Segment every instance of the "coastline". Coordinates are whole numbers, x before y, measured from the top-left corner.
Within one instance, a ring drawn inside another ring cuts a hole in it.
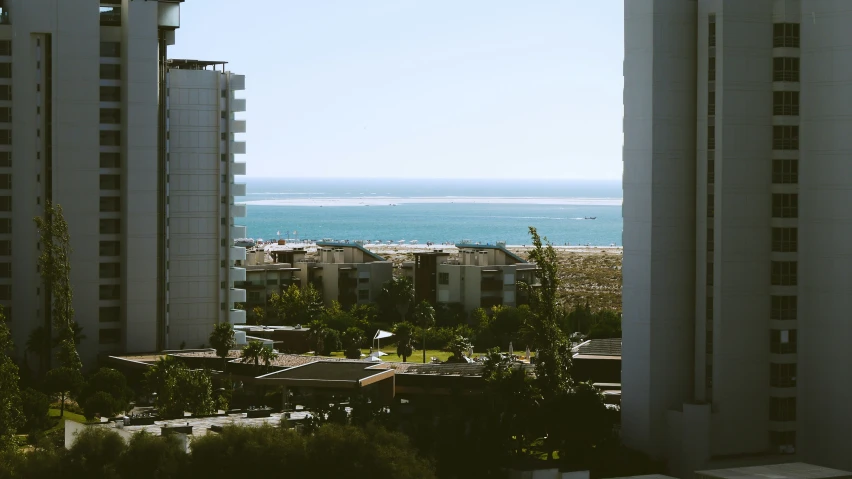
[[[430,197],[410,197],[370,195],[355,197],[311,197],[251,200],[249,196],[241,198],[241,202],[247,205],[268,206],[334,207],[377,206],[391,207],[409,204],[503,204],[575,206],[621,206],[622,198],[542,197],[488,197],[452,196]]]

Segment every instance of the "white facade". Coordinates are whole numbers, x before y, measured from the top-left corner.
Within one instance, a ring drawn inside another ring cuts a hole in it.
[[[36,265],[39,253],[38,236],[32,217],[41,216],[46,200],[61,205],[70,230],[75,319],[82,327],[85,337],[79,348],[84,364],[93,366],[99,353],[155,351],[170,346],[166,320],[168,267],[166,225],[168,207],[164,102],[160,101],[166,45],[174,43],[174,29],[179,26],[179,1],[83,0],[0,0],[0,302],[6,309],[19,355],[32,329],[50,323],[49,306]],[[216,211],[198,210],[196,221],[213,221],[218,229],[216,243],[232,238],[232,212],[225,217],[226,227],[220,228],[219,196],[216,192]],[[229,282],[227,264],[214,283]],[[229,175],[227,191],[240,190]],[[222,300],[217,297],[213,308],[218,314]],[[227,248],[218,248],[216,253],[228,258]],[[192,339],[202,333],[184,333]]]
[[[752,454],[761,461],[793,454],[818,465],[847,469],[852,468],[852,411],[847,406],[852,387],[846,371],[852,363],[852,328],[845,317],[852,308],[848,273],[852,268],[852,218],[842,206],[852,201],[852,167],[847,159],[852,143],[848,106],[852,100],[852,37],[847,33],[852,14],[847,0],[631,0],[625,2],[624,239],[624,314],[622,432],[625,444],[667,460],[674,473],[691,470]]]

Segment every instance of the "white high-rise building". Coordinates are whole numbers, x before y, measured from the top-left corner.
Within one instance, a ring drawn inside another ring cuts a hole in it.
[[[0,5],[0,302],[6,309],[20,355],[32,329],[50,323],[49,305],[36,264],[40,247],[33,218],[42,215],[46,200],[62,206],[70,231],[75,318],[86,336],[79,348],[85,364],[94,365],[98,354],[113,352],[149,352],[181,345],[198,347],[218,320],[242,321],[242,314],[230,311],[241,295],[230,287],[239,270],[232,269],[232,258],[241,256],[232,246],[233,235],[244,236],[232,220],[245,212],[233,200],[245,187],[234,183],[234,175],[245,174],[245,163],[235,163],[233,154],[244,153],[245,143],[235,141],[234,133],[245,131],[245,124],[232,113],[245,110],[245,100],[236,99],[234,91],[244,89],[244,78],[225,72],[184,72],[193,62],[167,62],[166,50],[180,24],[180,1],[102,0],[1,0]],[[214,85],[216,91],[202,96],[194,84]]]
[[[852,469],[852,377],[847,373],[852,363],[852,280],[852,217],[846,205],[852,204],[852,47],[852,3],[848,0],[625,0],[623,377],[622,436],[625,444],[665,460],[676,473],[739,461],[791,460],[791,454],[811,463],[843,469]]]

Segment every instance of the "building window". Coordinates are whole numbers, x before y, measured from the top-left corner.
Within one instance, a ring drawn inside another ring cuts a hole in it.
[[[109,329],[103,329],[99,330],[99,344],[104,345],[119,344],[121,341],[121,329],[117,328],[111,328]]]
[[[12,54],[12,48],[11,41],[9,40],[0,40],[0,56],[11,56]]]
[[[10,101],[11,99],[12,90],[11,85],[0,85],[0,101]]]
[[[706,285],[711,287],[714,283],[714,263],[710,262],[706,263]]]
[[[252,291],[248,292],[248,301],[251,302],[260,302],[261,300],[260,292],[250,292]]]
[[[714,57],[709,57],[708,60],[708,81],[715,81],[716,73],[716,58]]]
[[[0,145],[11,145],[12,143],[12,134],[11,130],[7,129],[0,129]]]
[[[11,256],[11,241],[9,240],[0,240],[0,256]]]
[[[793,286],[797,285],[797,261],[771,261],[771,284],[779,286]]]
[[[11,156],[11,152],[9,151],[4,151],[0,152],[0,167],[11,167],[12,165]]]
[[[121,146],[121,132],[113,130],[102,130],[99,132],[100,136],[100,146]]]
[[[99,277],[102,279],[112,279],[120,277],[120,263],[99,263]]]
[[[797,364],[782,364],[770,363],[770,385],[773,387],[787,388],[796,386]]]
[[[3,300],[8,301],[12,299],[11,296],[12,296],[11,291],[11,285],[7,284],[3,284],[5,285],[0,285],[0,300]],[[7,318],[8,320],[8,315]]]
[[[796,23],[777,23],[773,25],[773,47],[785,47],[800,48],[800,25]]]
[[[715,16],[709,16],[708,33],[708,41],[709,47],[716,47],[716,29]]]
[[[798,218],[798,194],[772,194],[772,216],[776,218]]]
[[[105,102],[121,102],[121,88],[117,86],[100,86],[100,101]]]
[[[797,228],[772,228],[772,251],[777,252],[797,252]]]
[[[772,160],[772,179],[775,184],[798,184],[798,160],[792,159],[782,159],[780,160]]]
[[[100,56],[102,57],[117,58],[121,57],[121,46],[120,42],[101,42],[100,47]]]
[[[120,153],[116,152],[100,152],[100,168],[120,168]]]
[[[121,80],[121,65],[117,64],[100,64],[100,79],[109,80]]]
[[[708,92],[708,116],[714,116],[715,114],[715,93],[715,91]]]
[[[358,290],[358,299],[364,301],[366,301],[370,299],[370,290],[366,289],[360,289],[362,290]]]
[[[714,250],[715,245],[714,241],[714,229],[707,229],[707,251],[709,252],[713,252]]]
[[[797,330],[794,329],[790,330],[770,330],[770,352],[774,354],[793,354],[797,352]]]
[[[708,362],[705,366],[705,385],[707,389],[712,389],[713,385],[713,371],[712,362]]]
[[[0,264],[0,278],[11,278],[12,274],[12,267],[11,263],[5,262],[1,263]]]
[[[121,319],[121,310],[120,306],[110,306],[106,307],[99,307],[99,322],[119,322]]]
[[[779,116],[799,116],[799,91],[779,91],[773,93],[773,114]]]
[[[12,200],[11,196],[0,196],[0,211],[5,212],[10,212],[12,207]]]
[[[226,141],[228,140],[228,134],[227,132],[223,132],[220,134],[221,140]]]
[[[120,212],[120,197],[100,197],[100,212]]]
[[[711,297],[707,297],[706,300],[705,310],[706,316],[706,320],[712,323],[713,319],[713,310],[714,312],[713,303],[713,298]]]
[[[712,331],[707,331],[705,335],[705,350],[706,354],[712,354],[713,352],[713,336]]]
[[[715,125],[708,125],[707,134],[707,148],[710,150],[715,150],[716,143],[715,140]]]
[[[0,78],[11,78],[12,76],[12,64],[10,63],[0,63]]]
[[[773,295],[771,298],[771,302],[770,319],[777,320],[797,320],[797,296],[785,296]]]
[[[9,107],[0,107],[0,123],[11,123],[12,121],[11,108]]]
[[[448,285],[449,283],[449,273],[438,273],[438,284],[443,285]]]
[[[228,158],[227,154],[221,154],[220,156],[220,160],[223,162],[227,162],[227,158]]]
[[[99,226],[100,234],[120,234],[120,219],[101,219]]]
[[[114,174],[108,175],[100,175],[100,190],[116,190],[120,189],[120,175]]]
[[[100,111],[100,124],[121,124],[121,110],[113,108],[101,108]]]
[[[773,150],[799,150],[799,126],[773,126]]]
[[[0,189],[7,189],[5,190],[11,189],[12,185],[12,175],[10,174],[0,174]]]
[[[10,234],[12,233],[11,222],[11,218],[0,218],[0,234]]]
[[[715,201],[714,194],[712,193],[708,193],[707,196],[707,217],[712,218],[714,217],[715,213]]]
[[[120,241],[100,241],[99,248],[99,256],[105,257],[114,256],[120,256]]]
[[[99,300],[121,300],[121,289],[120,285],[99,285]]]
[[[777,57],[773,59],[773,81],[795,82],[799,82],[800,74],[800,59],[792,57]]]
[[[792,421],[796,420],[796,397],[776,398],[774,397],[770,399],[770,420],[782,422]]]

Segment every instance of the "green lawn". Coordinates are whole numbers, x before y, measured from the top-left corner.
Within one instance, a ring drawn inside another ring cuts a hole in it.
[[[429,362],[431,357],[436,357],[441,361],[446,361],[451,356],[450,352],[438,350],[426,350],[426,361]],[[381,351],[387,353],[387,356],[382,356],[382,360],[390,362],[402,362],[402,357],[396,355],[396,347],[389,347],[387,348],[382,348]],[[423,354],[421,350],[416,350],[414,354],[406,359],[407,362],[423,363]],[[344,357],[344,353],[341,351],[339,352],[333,352],[330,357]],[[369,349],[362,349],[362,354],[369,355],[370,351]]]
[[[60,428],[64,428],[64,421],[60,420],[59,421],[60,411],[58,408],[50,408],[49,411],[49,416],[56,419],[57,423],[52,429]],[[63,418],[74,421],[80,423],[86,423],[87,421],[83,415],[78,414],[70,412],[66,410]]]

